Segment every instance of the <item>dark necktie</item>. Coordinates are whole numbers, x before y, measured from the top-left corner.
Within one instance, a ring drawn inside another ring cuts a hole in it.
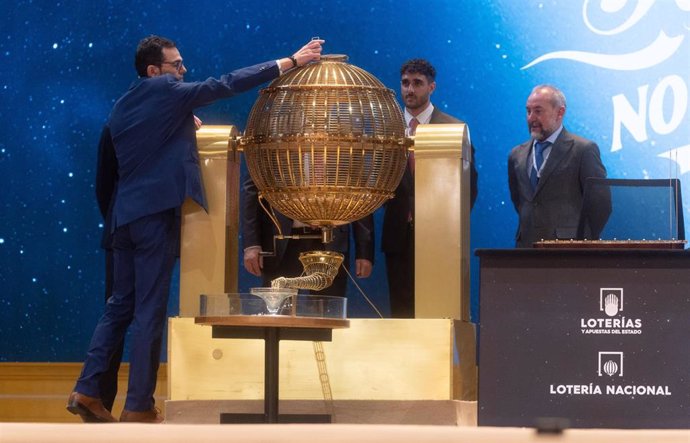
[[[409,123],[409,128],[408,135],[411,136],[415,135],[417,126],[418,126],[419,122],[414,116]],[[412,223],[414,216],[414,191],[410,197],[410,206],[408,214],[408,223]],[[408,156],[408,166],[412,175],[414,175],[415,165],[414,151],[411,151]]]
[[[416,118],[413,117],[410,121],[409,124],[409,135],[411,136],[415,135],[417,126],[418,126],[419,122]],[[411,173],[414,174],[415,161],[414,157],[414,153],[412,150],[409,154],[408,159],[408,163],[410,170]]]
[[[534,166],[531,168],[530,179],[533,189],[536,189],[539,180],[538,173],[542,166],[544,161],[544,150],[552,144],[547,141],[544,142],[539,142],[535,143],[535,159]]]

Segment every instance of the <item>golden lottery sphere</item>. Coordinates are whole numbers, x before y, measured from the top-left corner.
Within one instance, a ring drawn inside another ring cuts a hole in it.
[[[274,209],[293,219],[324,228],[328,228],[357,220],[371,213],[392,196],[403,175],[407,158],[407,148],[412,142],[405,137],[404,119],[394,93],[371,74],[348,63],[345,55],[325,55],[321,60],[293,70],[281,76],[260,92],[250,114],[245,132],[240,141],[250,173],[259,191],[260,198],[265,198]]]

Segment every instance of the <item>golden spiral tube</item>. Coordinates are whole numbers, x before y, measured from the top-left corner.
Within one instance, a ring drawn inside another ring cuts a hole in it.
[[[344,259],[343,254],[337,252],[327,251],[308,251],[300,254],[299,258],[304,268],[303,274],[298,277],[279,277],[271,281],[271,287],[275,289],[291,288],[294,289],[304,289],[317,291],[322,290],[330,286],[338,272],[338,270]]]

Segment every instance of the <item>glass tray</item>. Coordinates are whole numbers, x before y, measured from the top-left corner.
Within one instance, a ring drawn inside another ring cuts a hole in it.
[[[280,293],[271,292],[269,288],[251,288],[252,293],[238,293],[204,294],[200,295],[200,304],[199,317],[218,317],[243,315],[260,316],[282,316],[339,319],[346,319],[347,313],[347,299],[342,297],[319,295],[296,294],[296,290],[279,289]]]

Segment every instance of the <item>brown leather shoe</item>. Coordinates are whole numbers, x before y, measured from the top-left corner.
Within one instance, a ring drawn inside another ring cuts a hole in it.
[[[73,414],[80,416],[83,422],[90,423],[118,422],[104,406],[101,400],[98,398],[87,396],[76,392],[72,392],[69,397],[66,409]]]
[[[158,408],[154,408],[148,411],[131,411],[124,409],[121,414],[120,418],[120,422],[129,422],[152,423],[161,423],[164,421],[164,417],[160,414],[160,410]]]

